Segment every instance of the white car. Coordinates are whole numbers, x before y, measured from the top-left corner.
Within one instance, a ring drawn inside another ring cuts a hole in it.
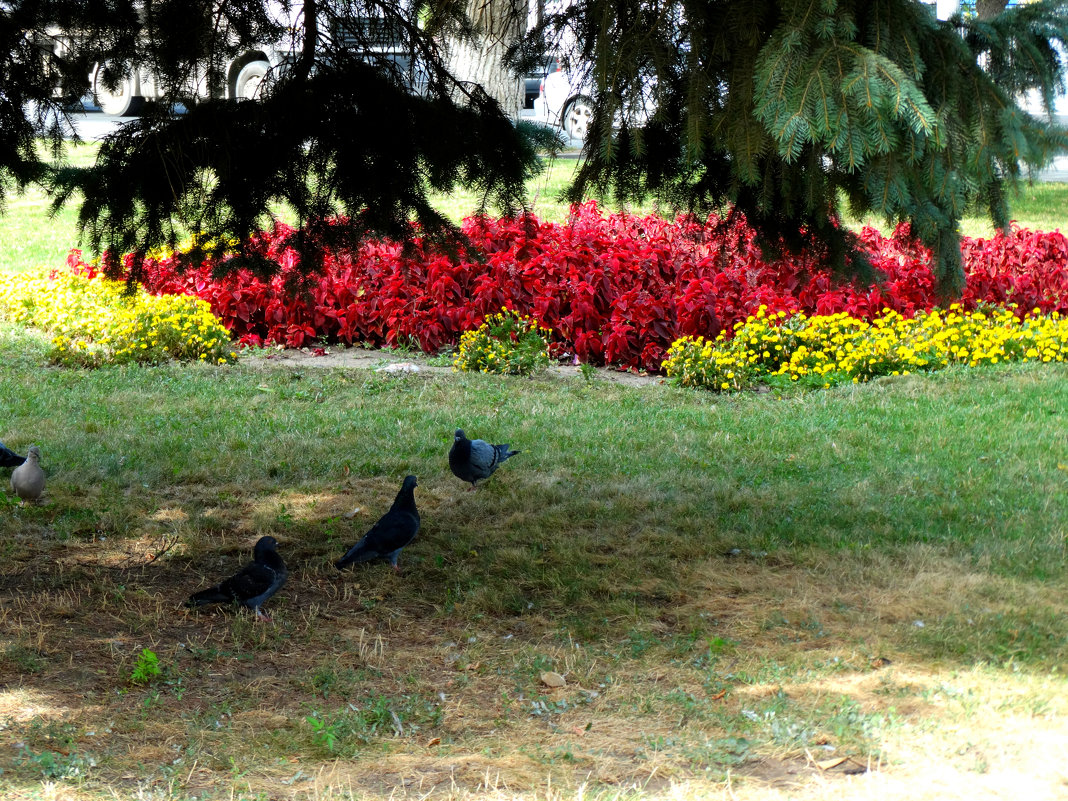
[[[586,138],[593,118],[592,92],[579,73],[570,72],[562,68],[557,60],[548,62],[548,69],[540,84],[539,95],[534,101],[534,117],[552,126],[559,126],[570,139],[582,141]],[[623,113],[631,125],[640,125],[647,122],[655,105],[654,93],[656,81],[654,76],[644,81],[640,98],[632,102],[625,103]],[[621,121],[621,116],[617,114],[617,126]]]
[[[569,138],[581,141],[585,139],[592,116],[592,101],[583,85],[569,73],[563,70],[558,61],[554,60],[549,63],[549,69],[541,81],[538,96],[534,101],[535,118],[555,126],[559,126]]]

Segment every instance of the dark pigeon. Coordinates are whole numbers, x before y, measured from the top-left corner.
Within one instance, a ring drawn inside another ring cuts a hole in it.
[[[23,464],[26,460],[26,458],[15,453],[9,449],[0,441],[0,467],[17,467]]]
[[[264,536],[259,539],[254,547],[254,560],[233,576],[210,588],[195,593],[186,601],[186,606],[195,607],[215,603],[237,602],[255,612],[258,619],[270,619],[260,611],[260,607],[283,586],[289,575],[283,560],[277,552],[277,541],[272,536]]]
[[[399,552],[415,538],[420,527],[420,520],[414,497],[414,490],[417,485],[417,479],[413,474],[405,478],[402,486],[388,512],[354,545],[334,564],[339,570],[357,562],[365,562],[380,558],[387,558],[395,571],[399,571],[398,562]]]
[[[485,479],[492,475],[502,462],[521,452],[510,450],[508,444],[494,445],[480,439],[472,440],[467,439],[462,429],[456,429],[454,441],[449,453],[449,464],[453,474],[462,480],[471,483],[473,489],[477,481]]]

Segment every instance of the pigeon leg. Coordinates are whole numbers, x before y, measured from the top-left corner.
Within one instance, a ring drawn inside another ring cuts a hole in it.
[[[255,611],[257,621],[267,622],[271,622],[271,619],[270,615],[262,612],[259,607],[256,607],[254,611]]]

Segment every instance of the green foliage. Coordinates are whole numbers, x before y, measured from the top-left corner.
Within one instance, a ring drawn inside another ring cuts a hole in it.
[[[74,750],[66,753],[47,750],[36,752],[24,745],[20,750],[17,760],[18,764],[31,767],[46,779],[68,779],[85,775],[96,763],[94,758]]]
[[[151,649],[145,648],[139,654],[129,679],[132,684],[141,685],[150,684],[162,676],[163,672],[157,655]]]
[[[15,760],[15,765],[28,768],[33,772],[47,779],[56,780],[83,777],[97,764],[93,756],[78,749],[78,729],[74,724],[40,717],[33,717],[23,731],[24,737],[18,745],[18,755]]]
[[[86,3],[82,0],[59,0],[51,3],[27,2],[4,3],[0,8],[0,115],[4,134],[0,143],[0,213],[4,210],[7,193],[11,186],[22,189],[31,183],[47,180],[47,158],[58,158],[69,130],[66,121],[67,108],[80,100],[88,88],[88,78],[95,61],[102,60],[101,51],[106,50],[119,60],[132,53],[136,43],[137,11],[131,2]],[[81,36],[54,38],[54,30],[80,31]],[[41,136],[48,139],[49,149],[39,148]]]
[[[453,363],[454,370],[516,375],[530,375],[549,366],[548,339],[551,335],[550,329],[540,326],[536,320],[508,309],[502,309],[501,313],[488,316],[478,329],[466,332],[462,335],[457,355]]]

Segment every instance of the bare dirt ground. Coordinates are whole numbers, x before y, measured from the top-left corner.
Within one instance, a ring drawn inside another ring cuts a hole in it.
[[[392,350],[380,350],[331,346],[326,348],[280,349],[267,349],[251,352],[241,357],[242,363],[263,368],[284,367],[331,369],[365,369],[386,372],[420,372],[434,374],[451,374],[453,369],[441,357],[433,358],[421,353]],[[666,380],[663,376],[596,367],[591,374],[593,380],[638,387],[662,383]],[[583,379],[582,370],[575,364],[555,364],[548,369],[548,374],[564,380]]]

